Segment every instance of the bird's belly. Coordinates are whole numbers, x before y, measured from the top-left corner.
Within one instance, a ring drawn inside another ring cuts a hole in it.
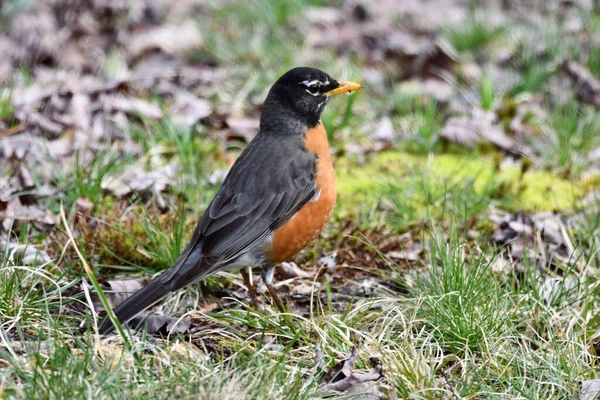
[[[326,135],[324,127],[320,124],[315,128],[307,131],[306,146],[308,150],[317,154],[316,186],[320,192],[318,197],[302,206],[299,211],[284,224],[275,231],[270,251],[270,263],[278,263],[286,261],[297,254],[319,235],[326,225],[334,210],[336,202],[336,188],[334,171]]]
[[[225,271],[232,272],[236,272],[242,268],[251,267],[249,268],[261,267],[265,266],[269,262],[263,248],[270,246],[270,242],[272,238],[272,236],[268,237],[258,246],[255,249],[245,253],[227,265],[222,269]]]

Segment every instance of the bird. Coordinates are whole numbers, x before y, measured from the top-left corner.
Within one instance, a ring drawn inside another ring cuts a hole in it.
[[[120,323],[124,324],[171,293],[188,285],[202,280],[220,271],[240,270],[254,307],[257,307],[256,292],[251,280],[251,268],[260,268],[262,278],[278,309],[284,313],[284,308],[272,284],[275,266],[294,257],[321,233],[332,215],[337,199],[334,170],[327,136],[321,117],[324,108],[334,96],[363,88],[360,84],[348,81],[338,81],[319,69],[308,67],[296,67],[283,74],[271,87],[264,102],[258,132],[233,164],[217,193],[201,217],[189,242],[173,265],[115,308],[114,312]],[[99,326],[100,333],[107,333],[114,329],[113,323],[106,316]]]

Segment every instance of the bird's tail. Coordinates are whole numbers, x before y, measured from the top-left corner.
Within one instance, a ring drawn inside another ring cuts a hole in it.
[[[197,270],[202,252],[202,244],[196,241],[191,243],[186,248],[176,263],[161,275],[156,278],[149,284],[117,306],[114,310],[115,315],[121,323],[126,323],[138,314],[161,300],[170,293],[198,280],[203,279],[213,273],[207,271],[203,273]],[[99,327],[99,331],[102,335],[108,333],[114,329],[113,324],[108,316],[104,318]]]
[[[169,285],[165,285],[161,276],[159,276],[153,280],[153,281],[120,304],[113,310],[117,318],[121,323],[125,323],[134,317],[139,313],[150,307],[162,299],[171,292]],[[106,334],[113,330],[114,326],[108,316],[104,318],[99,327],[99,332],[102,334]]]

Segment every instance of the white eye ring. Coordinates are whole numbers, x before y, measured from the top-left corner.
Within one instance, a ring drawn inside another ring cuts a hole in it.
[[[320,95],[320,89],[322,85],[322,82],[316,79],[311,81],[305,80],[300,83],[307,87],[306,92],[313,96],[317,96]]]
[[[320,84],[312,86],[306,89],[306,92],[313,96],[317,96],[320,95]]]

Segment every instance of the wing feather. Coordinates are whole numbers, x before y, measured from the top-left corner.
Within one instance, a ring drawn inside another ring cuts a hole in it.
[[[229,263],[258,245],[276,229],[282,225],[316,194],[316,156],[305,149],[301,142],[276,140],[266,136],[254,140],[234,165],[218,193],[205,212],[196,229],[191,241],[178,262],[177,271],[167,271],[167,279],[173,278],[177,280],[176,286],[182,286],[189,283],[191,279],[208,276],[219,269],[222,265]],[[275,157],[266,157],[255,149],[269,147],[278,152]],[[188,257],[190,253],[201,254],[200,259],[180,259]],[[202,246],[202,252],[191,251],[198,246]]]

